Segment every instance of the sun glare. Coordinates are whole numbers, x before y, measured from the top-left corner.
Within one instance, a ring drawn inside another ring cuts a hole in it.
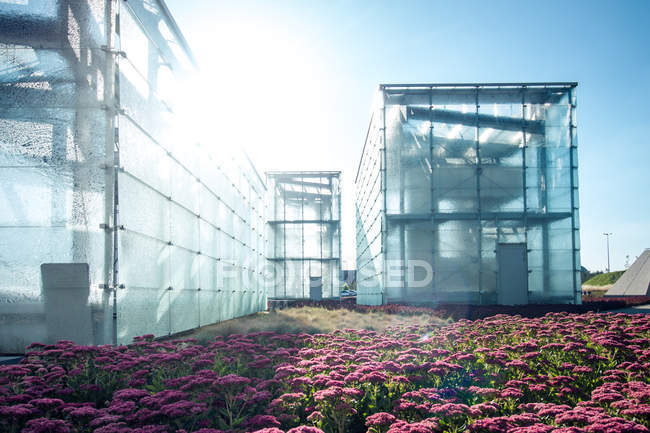
[[[198,75],[185,82],[179,94],[184,120],[196,140],[207,146],[242,146],[253,158],[261,171],[272,169],[296,169],[314,157],[306,148],[320,148],[312,142],[321,139],[313,124],[327,124],[321,114],[314,120],[313,107],[319,106],[324,98],[320,93],[322,74],[316,51],[305,42],[297,40],[288,34],[249,23],[234,23],[206,35],[196,50],[201,53]]]

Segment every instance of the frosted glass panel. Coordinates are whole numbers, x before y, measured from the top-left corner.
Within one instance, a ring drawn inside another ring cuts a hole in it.
[[[50,226],[63,225],[70,215],[68,210],[71,206],[72,196],[72,177],[66,178],[58,175],[54,168],[49,167],[35,168],[23,168],[3,167],[3,181],[7,183],[0,191],[0,224],[10,226]]]
[[[153,334],[159,336],[170,335],[169,294],[168,289],[159,289],[144,287],[134,287],[118,291],[117,306],[118,310],[117,335],[119,344],[129,344],[135,336],[146,334]]]
[[[147,77],[149,73],[149,48],[150,42],[141,26],[129,8],[124,8],[124,12],[120,17],[120,23],[121,47],[140,74]]]
[[[178,164],[173,162],[171,170],[172,188],[172,200],[196,214],[199,210],[200,184],[192,174]]]
[[[120,269],[121,279],[126,287],[139,288],[137,287],[168,289],[171,285],[171,270],[170,265],[171,247],[165,243],[151,238],[127,231],[121,234],[120,239],[120,251],[122,251],[120,261],[122,265]],[[143,254],[142,251],[147,251],[147,254]]]
[[[171,246],[171,286],[175,289],[190,289],[195,290],[199,288],[200,281],[199,278],[199,256],[196,252],[190,251],[180,247],[175,246]]]
[[[480,199],[481,209],[489,212],[508,211],[523,211],[523,170],[519,167],[482,167],[480,182]]]
[[[216,323],[220,321],[222,305],[221,302],[221,293],[214,290],[202,290],[199,293],[199,305],[200,311],[199,317],[200,321],[199,326],[203,326],[209,324]]]
[[[168,199],[157,191],[148,187],[132,177],[126,174],[120,173],[118,177],[120,197],[120,222],[126,229],[146,235],[157,239],[161,241],[167,242],[171,240],[170,224],[170,203]],[[144,207],[142,203],[148,203]]]
[[[172,202],[171,207],[171,239],[173,244],[196,252],[200,250],[199,241],[200,236],[199,231],[199,218],[195,215],[184,208]]]
[[[129,343],[133,336],[149,333],[157,335],[165,335],[170,333],[169,312],[169,288],[171,284],[171,247],[165,243],[151,238],[128,232],[122,232],[120,237],[121,265],[120,272],[125,288],[118,291],[118,342]]]
[[[125,117],[121,115],[120,120],[120,161],[124,169],[134,177],[153,188],[166,198],[171,195],[171,158],[168,157],[167,152],[139,129],[135,124]]]
[[[468,211],[475,211],[478,207],[476,183],[476,167],[456,166],[442,166],[434,168],[433,175],[433,185],[434,207],[435,211],[439,212]]]
[[[48,331],[40,266],[45,263],[87,263],[89,267],[90,287],[88,301],[94,325],[91,341],[99,344],[111,341],[104,331],[104,317],[112,317],[99,284],[105,284],[105,237],[100,225],[105,223],[106,195],[111,191],[112,175],[105,173],[105,113],[101,110],[97,92],[76,87],[74,77],[83,66],[72,58],[61,55],[61,51],[45,48],[65,45],[66,31],[48,41],[39,41],[32,46],[32,32],[47,32],[49,18],[61,30],[58,13],[51,14],[47,5],[37,5],[15,5],[14,13],[4,8],[0,26],[6,32],[13,26],[16,45],[4,44],[0,50],[0,62],[4,66],[0,76],[0,98],[3,106],[0,111],[0,242],[3,246],[0,258],[0,353],[22,353],[27,345],[36,341],[51,343],[55,333]],[[105,57],[98,51],[91,51],[96,54],[97,78],[103,79]],[[95,43],[89,39],[80,40],[78,30],[70,29],[71,43],[89,46]]]
[[[171,332],[175,333],[200,326],[199,317],[199,291],[192,289],[179,289],[170,292],[170,314]]]
[[[200,244],[201,254],[208,256],[213,259],[219,258],[219,247],[220,231],[210,224],[205,221],[201,220],[200,223]]]

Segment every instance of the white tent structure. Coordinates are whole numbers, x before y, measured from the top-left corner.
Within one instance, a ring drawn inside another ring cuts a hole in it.
[[[632,265],[607,292],[605,296],[650,296],[650,249],[646,249],[637,259]]]

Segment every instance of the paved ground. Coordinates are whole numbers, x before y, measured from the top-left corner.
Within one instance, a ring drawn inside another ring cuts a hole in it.
[[[15,364],[19,363],[20,361],[23,357],[21,356],[0,356],[0,365],[4,365]]]
[[[650,304],[647,304],[643,305],[635,306],[617,310],[610,311],[610,312],[619,313],[636,314],[634,313],[643,314],[650,314]]]

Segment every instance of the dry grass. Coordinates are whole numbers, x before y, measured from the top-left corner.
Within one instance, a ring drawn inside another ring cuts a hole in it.
[[[198,339],[200,341],[207,341],[218,335],[243,334],[262,331],[270,331],[280,333],[328,333],[336,329],[344,329],[349,328],[382,331],[388,327],[398,325],[421,325],[433,322],[441,324],[447,323],[447,321],[428,314],[413,315],[387,314],[380,312],[361,313],[344,309],[334,310],[328,310],[316,307],[303,307],[267,312],[262,312],[247,316],[200,328],[184,336]]]
[[[587,296],[591,296],[593,298],[598,298],[603,297],[608,290],[614,285],[612,284],[608,284],[610,285],[598,286],[586,285],[582,285],[582,291],[583,295]]]

